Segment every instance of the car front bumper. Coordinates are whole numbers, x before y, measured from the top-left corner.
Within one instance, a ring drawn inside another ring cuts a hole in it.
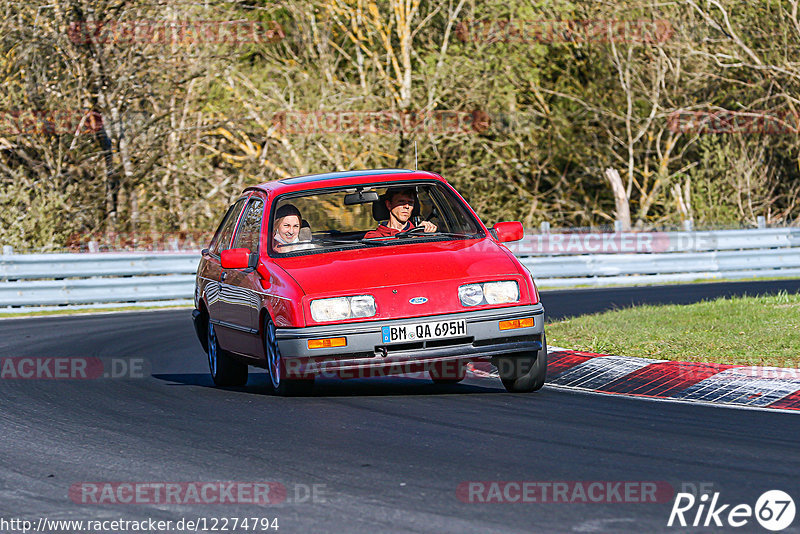
[[[310,366],[336,372],[370,369],[383,369],[412,364],[424,369],[435,363],[455,360],[486,361],[499,357],[532,355],[542,348],[542,334],[544,330],[544,307],[540,304],[528,305],[392,320],[296,328],[279,328],[275,333],[288,378],[299,369],[307,371]],[[466,335],[460,337],[400,343],[384,343],[382,336],[382,327],[401,326],[436,321],[462,320],[466,321]],[[308,339],[346,337],[346,346],[315,349],[308,349]],[[534,326],[500,331],[499,321],[529,318],[534,318]]]

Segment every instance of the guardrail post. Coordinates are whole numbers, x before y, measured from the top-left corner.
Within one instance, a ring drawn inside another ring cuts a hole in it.
[[[683,227],[684,231],[689,232],[693,231],[693,221],[690,219],[688,219],[683,221]]]
[[[9,245],[5,245],[2,247],[3,253],[3,255],[12,255],[13,253],[13,247]]]
[[[540,232],[543,234],[549,234],[550,230],[550,223],[546,221],[542,221],[540,225]]]
[[[615,220],[614,225],[615,233],[621,233],[623,230],[623,226],[622,221],[619,220]]]
[[[95,253],[99,252],[99,247],[97,242],[92,240],[88,242],[88,249],[90,253]]]
[[[757,219],[757,225],[759,229],[767,228],[766,227],[766,221],[764,216],[758,216]]]

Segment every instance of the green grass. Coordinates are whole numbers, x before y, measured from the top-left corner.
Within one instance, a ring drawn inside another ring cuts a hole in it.
[[[773,296],[739,297],[709,301],[688,305],[641,306],[566,319],[546,326],[548,344],[573,349],[608,354],[670,360],[800,368],[800,295],[783,292]]]
[[[748,277],[724,279],[716,278],[699,278],[691,280],[669,281],[649,281],[644,277],[633,282],[622,282],[611,284],[598,285],[594,284],[578,284],[571,286],[553,286],[547,285],[547,280],[543,280],[541,283],[534,277],[538,289],[553,291],[561,290],[584,289],[612,288],[621,287],[640,287],[668,285],[687,285],[705,283],[757,282],[764,281],[783,281],[789,278],[796,278],[796,275],[788,275],[786,276],[768,276]]]

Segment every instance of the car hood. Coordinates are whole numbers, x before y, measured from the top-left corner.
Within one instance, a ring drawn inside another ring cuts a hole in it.
[[[378,312],[371,320],[386,318],[408,317],[465,311],[457,296],[457,287],[467,282],[503,279],[519,279],[522,302],[527,293],[518,265],[502,247],[491,239],[486,239],[402,244],[353,250],[347,250],[281,259],[277,262],[295,279],[305,293],[305,309],[311,299],[365,293],[375,295]],[[429,299],[422,304],[412,304],[408,301],[417,297]]]

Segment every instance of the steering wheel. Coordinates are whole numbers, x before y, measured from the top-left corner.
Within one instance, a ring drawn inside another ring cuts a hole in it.
[[[393,235],[396,237],[399,236],[401,237],[410,236],[418,236],[424,234],[425,230],[423,226],[416,226],[410,230],[399,232]]]

